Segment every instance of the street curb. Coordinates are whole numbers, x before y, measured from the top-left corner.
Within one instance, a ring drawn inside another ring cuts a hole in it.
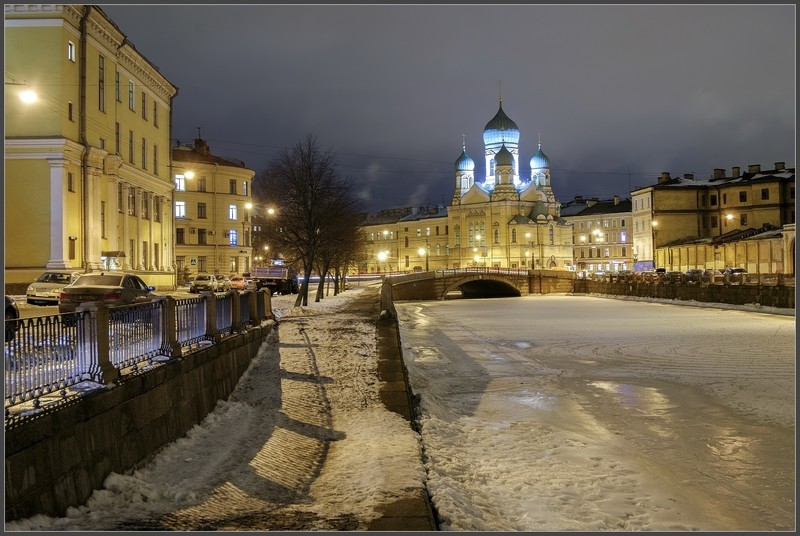
[[[411,392],[408,382],[407,370],[403,360],[398,323],[395,319],[384,315],[377,322],[376,327],[377,331],[378,375],[383,384],[380,390],[380,397],[386,408],[403,416],[417,433],[419,432],[414,417]],[[427,490],[423,486],[416,495],[384,507],[383,517],[370,524],[367,530],[412,531],[438,531],[438,526]],[[420,450],[420,463],[423,463],[422,454]]]

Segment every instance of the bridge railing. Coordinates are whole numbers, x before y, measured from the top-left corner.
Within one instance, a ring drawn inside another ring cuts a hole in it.
[[[432,273],[434,278],[443,278],[477,273],[482,274],[494,274],[507,275],[526,276],[530,275],[531,271],[526,269],[496,268],[497,267],[467,267],[461,268],[439,269],[426,272],[418,272],[388,276],[384,280],[393,283],[398,283],[414,281],[426,279],[430,279]]]
[[[12,322],[14,335],[5,340],[4,401],[6,422],[37,412],[44,407],[62,403],[86,391],[112,383],[129,374],[155,366],[164,361],[189,354],[200,344],[213,344],[272,317],[270,295],[265,291],[231,291],[222,296],[204,292],[199,298],[178,299],[163,296],[149,303],[111,307],[96,303],[83,304],[75,313],[61,314],[5,321],[8,328]]]

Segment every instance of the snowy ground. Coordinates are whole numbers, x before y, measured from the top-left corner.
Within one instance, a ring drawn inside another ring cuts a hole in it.
[[[167,447],[149,464],[129,475],[111,475],[84,507],[71,509],[65,518],[34,517],[5,524],[5,531],[66,531],[155,529],[162,525],[175,530],[364,530],[382,505],[426,483],[445,531],[793,530],[794,524],[795,317],[731,310],[573,296],[536,296],[503,300],[465,300],[400,304],[403,347],[414,391],[420,398],[425,467],[419,459],[420,438],[401,417],[382,408],[377,395],[374,325],[341,312],[341,307],[364,291],[362,287],[302,308],[292,308],[294,296],[273,298],[281,339],[263,347],[231,397],[185,437]]]
[[[428,472],[428,487],[442,530],[573,531],[792,530],[795,526],[795,317],[755,313],[724,306],[713,308],[579,296],[550,296],[397,304],[403,349],[413,391],[421,397],[420,428]]]
[[[420,460],[419,438],[405,419],[385,409],[378,396],[375,319],[355,318],[338,310],[366,289],[362,287],[305,307],[293,308],[295,296],[273,297],[273,309],[279,320],[279,329],[261,349],[228,401],[221,401],[210,415],[184,437],[164,448],[148,465],[128,475],[112,474],[106,479],[104,488],[95,492],[85,506],[70,509],[64,518],[41,516],[5,523],[5,531],[193,530],[365,530],[370,521],[380,516],[380,507],[424,487],[424,468]]]

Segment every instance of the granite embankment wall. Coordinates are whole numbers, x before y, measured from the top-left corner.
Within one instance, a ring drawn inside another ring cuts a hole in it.
[[[751,284],[679,284],[665,282],[639,281],[596,281],[588,279],[575,279],[573,292],[627,296],[631,296],[713,303],[722,303],[738,305],[757,304],[766,307],[795,308],[795,285]]]
[[[161,448],[183,436],[210,413],[219,401],[229,396],[275,324],[270,322],[225,339],[218,343],[164,363],[152,369],[125,377],[115,386],[87,393],[69,404],[5,430],[5,463],[6,521],[23,518],[39,513],[63,517],[68,507],[84,504],[95,489],[101,488],[106,477],[113,472],[122,474],[150,460]]]

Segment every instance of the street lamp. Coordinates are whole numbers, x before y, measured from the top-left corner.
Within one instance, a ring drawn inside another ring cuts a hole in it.
[[[389,254],[389,252],[385,250],[382,250],[377,253],[376,257],[379,263],[386,262],[388,258]],[[380,273],[380,263],[378,266],[378,270]]]
[[[652,252],[653,268],[655,269],[657,264],[656,261],[656,241],[658,221],[654,220],[651,222],[652,238]]]
[[[425,268],[426,272],[429,271],[429,243],[427,237],[425,240],[425,247],[420,247],[418,250],[419,255],[425,257]]]
[[[38,96],[34,90],[30,86],[30,85],[24,82],[5,82],[5,85],[18,86],[23,86],[24,88],[19,91],[18,96],[23,103],[28,104],[32,104],[38,100]]]

